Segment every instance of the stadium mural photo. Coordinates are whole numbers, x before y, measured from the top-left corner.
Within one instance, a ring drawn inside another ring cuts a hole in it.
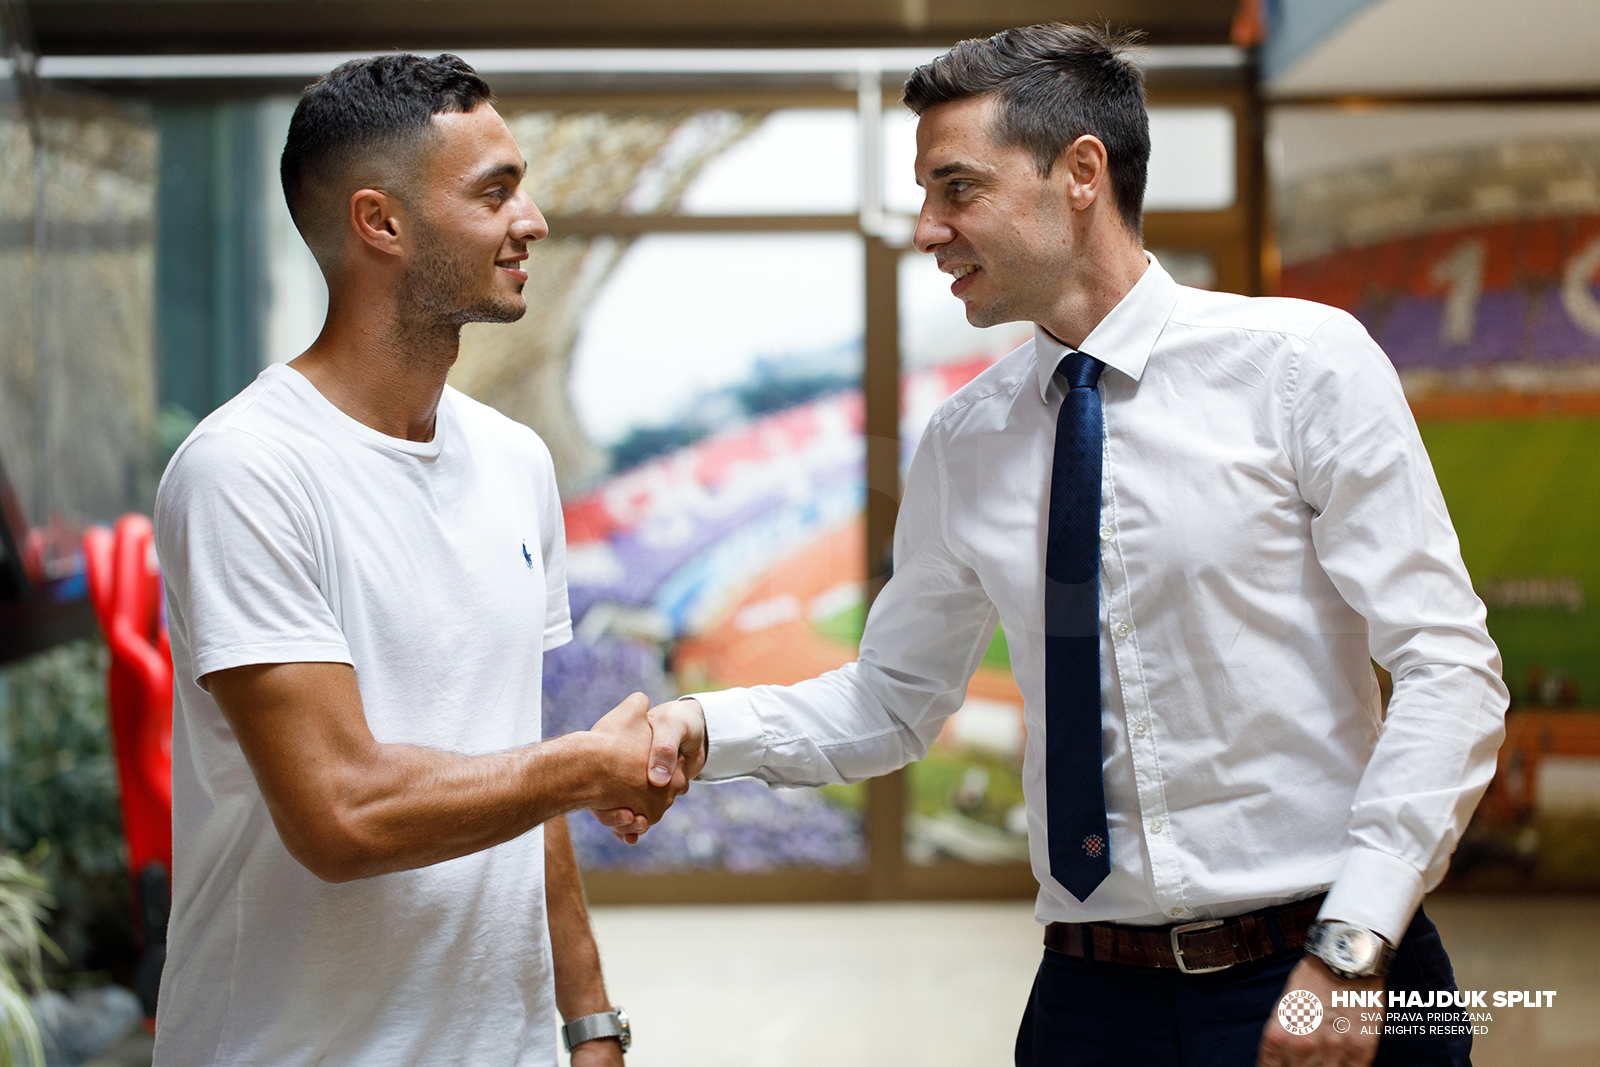
[[[860,390],[841,381],[820,381],[824,394],[751,419],[617,473],[566,502],[570,595],[578,640],[547,659],[547,713],[553,733],[582,728],[600,705],[640,687],[655,697],[730,686],[797,682],[853,660],[863,623],[863,410]],[[675,806],[675,815],[630,849],[588,820],[573,820],[575,836],[590,866],[654,869],[688,866],[752,872],[790,865],[849,867],[865,863],[861,787],[773,791],[753,782],[694,789]],[[961,710],[913,779],[908,846],[914,858],[996,862],[1026,859],[1025,823],[1020,819],[1021,703],[998,632]],[[904,455],[909,456],[933,407],[993,362],[995,353],[910,372],[903,379]],[[595,684],[600,678],[615,686],[596,702]]]
[[[1514,703],[1500,770],[1451,871],[1457,882],[1570,885],[1600,883],[1600,851],[1581,795],[1593,789],[1586,760],[1600,753],[1600,716],[1584,710],[1600,706],[1600,611],[1590,600],[1600,586],[1600,354],[1600,225],[1595,174],[1600,142],[1547,139],[1406,153],[1372,164],[1291,182],[1280,192],[1283,248],[1282,293],[1335,305],[1355,313],[1389,355],[1403,382],[1502,655]]]

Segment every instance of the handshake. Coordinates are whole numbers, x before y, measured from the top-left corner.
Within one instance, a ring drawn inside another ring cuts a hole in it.
[[[707,743],[704,713],[699,703],[691,697],[650,707],[647,696],[636,692],[599,720],[588,733],[603,746],[599,795],[586,803],[594,817],[623,841],[632,844],[652,825],[659,822],[668,807],[686,791],[707,760]]]

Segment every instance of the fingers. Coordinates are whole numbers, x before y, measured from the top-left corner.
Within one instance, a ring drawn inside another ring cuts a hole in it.
[[[691,774],[679,749],[704,750],[703,729],[696,721],[700,709],[692,704],[696,716],[674,713],[675,701],[651,711],[646,695],[635,692],[597,722],[590,732],[605,737],[606,762],[601,795],[590,802],[595,804],[593,817],[630,845],[661,817],[676,797],[687,791]],[[641,781],[639,770],[647,772]]]
[[[651,784],[659,787],[669,785],[678,767],[680,749],[687,737],[688,727],[681,717],[674,713],[677,701],[654,708],[649,716],[653,733],[648,769],[648,777]]]
[[[681,767],[686,780],[693,780],[704,766],[707,751],[704,712],[694,698],[684,698],[652,708],[648,715],[653,731],[648,777],[651,784],[659,787],[669,785]]]
[[[1291,1033],[1273,1011],[1265,1022],[1258,1054],[1258,1067],[1369,1067],[1377,1051],[1379,1026],[1369,1018],[1364,1021],[1341,1008],[1332,1008],[1334,979],[1317,964],[1301,962],[1285,986],[1288,991],[1307,990],[1327,1007],[1319,1025],[1314,1025],[1309,1033]],[[1374,978],[1350,983],[1357,988],[1381,988],[1381,983]]]
[[[643,833],[648,827],[648,820],[643,816],[637,815],[629,808],[615,808],[617,809],[595,810],[591,809],[590,814],[602,825],[610,829],[615,833],[629,832],[635,834]]]

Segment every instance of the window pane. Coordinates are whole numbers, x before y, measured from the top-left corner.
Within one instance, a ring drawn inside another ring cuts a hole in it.
[[[915,138],[918,118],[903,105],[885,109],[882,120],[883,146],[882,170],[883,198],[885,210],[915,215],[921,211],[923,190],[916,184],[914,169],[916,149]]]
[[[0,177],[0,457],[23,519],[44,535],[44,574],[78,572],[76,532],[84,522],[113,519],[127,511],[150,511],[160,470],[156,451],[155,242],[157,171],[161,148],[157,131],[143,114],[97,97],[46,96],[24,102],[0,70]]]
[[[732,215],[853,214],[859,209],[859,146],[855,111],[840,109],[787,109],[770,113],[755,129],[711,160],[684,192],[680,212],[692,215]]]
[[[1236,153],[1234,113],[1225,107],[1153,107],[1149,112],[1152,149],[1144,210],[1219,210],[1232,206],[1235,200],[1235,169]]]
[[[953,860],[985,864],[1027,861],[1027,841],[1021,782],[1024,733],[1021,696],[1012,678],[1004,635],[997,631],[969,687],[965,704],[947,724],[925,759],[908,768],[905,848],[908,858],[921,865]],[[902,381],[902,467],[908,464],[927,421],[939,403],[1033,334],[1032,325],[1019,322],[981,330],[967,324],[961,302],[949,293],[950,278],[937,270],[932,256],[909,252],[901,258],[899,273],[901,347],[904,370]]]
[[[584,317],[572,359],[572,396],[581,424],[596,442],[612,447],[631,433],[693,416],[711,419],[715,430],[743,415],[723,405],[722,392],[765,377],[777,381],[808,372],[859,376],[862,324],[860,240],[848,234],[709,234],[705,235],[648,235],[634,241]]]
[[[545,713],[549,735],[584,728],[634,690],[656,699],[725,686],[797,682],[854,659],[855,645],[838,635],[859,628],[863,571],[861,399],[862,251],[858,237],[843,234],[648,235],[630,242],[604,238],[534,249],[541,284],[523,324],[475,333],[470,359],[483,370],[482,387],[492,393],[496,382],[528,382],[529,419],[563,458],[570,597],[578,639],[546,656]],[[775,791],[755,782],[696,786],[636,848],[620,845],[591,818],[570,821],[581,862],[590,869],[756,871],[795,866],[850,868],[865,862],[863,787]],[[571,319],[576,327],[570,355],[546,351],[543,364],[512,375],[487,339],[522,332],[525,354]],[[538,408],[554,383],[568,414]]]
[[[680,210],[686,189],[731,146],[739,144],[759,126],[766,112],[717,109],[665,109],[654,111],[524,111],[506,115],[507,124],[529,164],[524,186],[547,216],[670,213]]]

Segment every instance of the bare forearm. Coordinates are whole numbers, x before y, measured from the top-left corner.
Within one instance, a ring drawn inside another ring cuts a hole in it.
[[[423,747],[377,742],[368,726],[353,668],[346,664],[309,662],[243,666],[215,672],[201,680],[214,695],[250,766],[285,848],[320,879],[337,882],[431,865],[505,842],[560,814],[580,807],[629,808],[653,823],[686,785],[681,775],[663,787],[650,787],[645,777],[651,735],[644,694],[630,696],[586,731],[504,753],[471,757]]]
[[[342,881],[431,865],[503,843],[570,810],[582,807],[602,791],[604,754],[587,734],[577,734],[505,753],[471,757],[407,745],[377,744],[362,758],[329,769],[331,780],[318,799],[332,809],[324,820],[304,812],[300,818],[273,813],[287,847],[323,879]]]
[[[590,925],[582,883],[571,844],[565,817],[551,819],[545,826],[545,870],[546,902],[554,968],[554,982],[557,1005],[564,1019],[571,1020],[610,1009],[602,974],[598,950]]]

